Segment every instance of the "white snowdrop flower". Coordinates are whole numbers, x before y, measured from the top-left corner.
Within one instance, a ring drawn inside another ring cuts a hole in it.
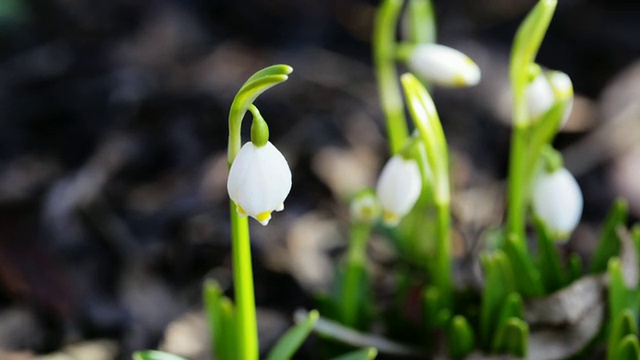
[[[537,119],[551,109],[556,100],[553,89],[549,81],[543,72],[541,70],[530,83],[526,86],[526,96],[530,119],[534,120]]]
[[[564,238],[568,237],[578,224],[581,217],[583,206],[583,197],[579,186],[577,182],[570,172],[565,168],[560,168],[550,174],[543,170],[534,181],[532,189],[532,204],[535,215],[540,218],[547,228],[551,231],[559,238]]]
[[[358,195],[351,201],[350,210],[351,219],[358,223],[366,223],[373,224],[379,218],[381,211],[380,204],[374,193],[369,190]]]
[[[263,225],[267,225],[273,211],[280,211],[284,209],[284,201],[290,191],[292,183],[291,179],[292,175],[286,160],[280,151],[268,141],[264,146],[257,147],[251,142],[247,142],[241,149],[235,158],[230,168],[227,185],[227,189],[230,197],[236,204],[238,213],[243,216],[247,215],[253,217]]]
[[[475,85],[479,83],[481,76],[479,67],[465,54],[455,49],[443,45],[435,44],[420,44],[413,49],[407,61],[407,65],[411,71],[438,85],[453,87],[463,87]]]
[[[555,99],[560,100],[567,100],[567,103],[563,113],[563,116],[560,128],[564,127],[568,120],[573,106],[573,100],[574,96],[573,87],[572,81],[568,75],[560,71],[549,71],[546,75],[554,93]]]
[[[377,185],[376,190],[383,212],[383,222],[390,226],[394,226],[398,224],[401,218],[409,212],[415,204],[420,194],[422,186],[420,172],[417,162],[412,159],[406,159],[399,155],[394,155],[386,164],[382,170]]]

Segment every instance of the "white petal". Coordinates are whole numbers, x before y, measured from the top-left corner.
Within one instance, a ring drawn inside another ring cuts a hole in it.
[[[568,102],[565,109],[564,109],[562,122],[560,128],[564,127],[567,122],[572,109],[573,103],[573,99],[574,95],[572,82],[569,76],[563,72],[557,71],[548,71],[546,75],[550,84],[552,88],[556,99],[561,100],[568,99]]]
[[[554,104],[556,100],[552,87],[545,75],[541,71],[528,85],[526,89],[527,104],[529,111],[529,115],[531,119],[536,119],[548,111]]]
[[[532,204],[534,213],[544,222],[548,229],[554,232],[559,237],[567,237],[576,227],[581,217],[583,206],[583,199],[581,191],[577,182],[568,170],[564,168],[561,168],[552,173],[543,172],[539,174],[534,182],[532,190]]]
[[[382,171],[377,184],[376,191],[381,205],[383,209],[383,220],[392,226],[397,222],[412,209],[420,194],[421,188],[421,180],[419,168],[415,160],[407,159],[403,159],[400,155],[395,155],[387,162]]]
[[[291,172],[284,156],[269,142],[261,147],[256,147],[249,141],[241,149],[234,160],[230,170],[227,185],[230,198],[243,209],[246,214],[257,219],[264,225],[268,223],[272,211],[282,208],[283,203],[291,188]],[[265,219],[267,212],[269,217]]]
[[[420,44],[414,48],[408,60],[407,65],[411,71],[438,85],[453,87],[457,87],[472,86],[478,84],[481,76],[479,67],[466,55],[459,51],[449,47],[437,44]]]

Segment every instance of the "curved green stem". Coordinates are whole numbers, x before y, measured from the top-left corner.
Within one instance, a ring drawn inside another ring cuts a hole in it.
[[[519,28],[515,38],[511,55],[510,74],[514,103],[513,109],[514,125],[512,136],[512,145],[510,156],[508,187],[507,234],[511,234],[524,241],[526,212],[527,186],[527,167],[532,165],[527,163],[527,150],[529,142],[528,138],[531,126],[525,95],[528,71],[535,58],[555,10],[557,0],[540,0],[526,18]]]
[[[257,360],[259,356],[257,327],[250,241],[248,218],[239,216],[234,202],[230,201],[233,271],[234,286],[236,306],[236,339],[238,346],[238,360]],[[287,75],[292,72],[292,68],[286,65],[275,65],[259,71],[247,80],[236,95],[230,108],[229,120],[228,163],[230,167],[242,146],[241,126],[244,115],[258,96],[268,89],[288,79]]]
[[[436,207],[436,254],[433,277],[434,283],[440,290],[446,304],[450,304],[452,287],[451,248],[450,231],[451,227],[450,206],[450,186],[448,156],[448,150],[442,126],[434,104],[427,90],[417,78],[409,73],[405,73],[401,78],[411,115],[426,149],[429,166],[433,171],[434,203]]]
[[[400,12],[403,4],[403,0],[384,0],[380,6],[375,19],[373,39],[373,59],[376,70],[376,74],[381,103],[385,116],[391,154],[395,154],[401,149],[408,134],[408,130],[404,113],[404,106],[398,80],[398,76],[395,65],[396,47],[396,28]]]

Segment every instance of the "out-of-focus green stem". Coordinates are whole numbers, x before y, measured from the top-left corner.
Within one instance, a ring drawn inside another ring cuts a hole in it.
[[[527,151],[529,131],[531,127],[531,120],[528,113],[526,99],[526,91],[528,71],[535,58],[555,10],[557,0],[540,0],[524,20],[515,37],[511,55],[510,74],[513,96],[513,126],[510,157],[508,184],[507,235],[513,235],[524,242],[525,236],[526,204],[528,188],[527,167],[533,165],[528,163]],[[526,246],[525,243],[518,246]]]
[[[341,295],[342,319],[342,323],[353,328],[356,324],[358,311],[358,307],[363,305],[359,303],[358,297],[360,277],[365,266],[366,258],[366,248],[371,229],[371,225],[367,223],[355,223],[351,225],[350,234],[349,245],[345,263],[345,273],[343,281]]]
[[[434,8],[431,0],[410,0],[407,11],[408,11],[409,21],[409,35],[412,42],[416,44],[421,43],[434,43],[436,39],[436,26]]]
[[[404,107],[395,63],[396,51],[396,28],[400,12],[403,4],[403,0],[383,0],[376,15],[373,33],[373,60],[375,67],[382,108],[385,114],[386,124],[389,139],[391,155],[397,153],[402,147],[404,142],[408,135],[408,130],[404,113]]]
[[[452,287],[450,229],[451,225],[450,210],[450,188],[448,150],[442,126],[434,104],[427,90],[417,78],[410,73],[402,74],[401,81],[405,91],[410,112],[426,149],[428,165],[433,172],[434,201],[437,219],[436,226],[436,253],[433,277],[434,284],[439,288],[446,304],[450,304]]]

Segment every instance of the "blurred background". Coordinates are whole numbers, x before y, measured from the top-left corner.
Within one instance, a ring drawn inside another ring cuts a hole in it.
[[[348,197],[361,188],[373,185],[387,154],[383,124],[371,62],[371,31],[377,0],[249,0],[0,0],[0,359],[31,359],[38,355],[53,354],[55,359],[129,359],[133,350],[158,347],[196,359],[208,358],[207,329],[201,311],[201,288],[204,277],[212,277],[230,289],[230,245],[226,183],[227,112],[236,91],[252,73],[270,64],[285,63],[294,67],[290,80],[260,97],[257,104],[271,128],[271,141],[284,152],[293,170],[294,184],[284,212],[276,214],[267,228],[251,221],[262,347],[268,346],[290,323],[295,308],[313,308],[313,294],[326,291],[345,245]],[[570,122],[555,143],[564,152],[566,165],[577,177],[586,198],[582,224],[567,245],[588,258],[600,223],[616,195],[628,198],[634,220],[640,216],[640,4],[636,1],[561,0],[538,58],[539,64],[565,72],[573,79],[576,97]],[[458,256],[487,228],[501,223],[510,134],[509,51],[518,24],[535,2],[530,0],[435,0],[439,41],[467,53],[481,67],[483,80],[477,87],[459,90],[435,89],[434,96],[453,155],[455,238]],[[383,239],[372,239],[371,258],[381,265],[373,269],[382,280],[395,258],[392,246]],[[299,357],[312,359],[312,350]]]

